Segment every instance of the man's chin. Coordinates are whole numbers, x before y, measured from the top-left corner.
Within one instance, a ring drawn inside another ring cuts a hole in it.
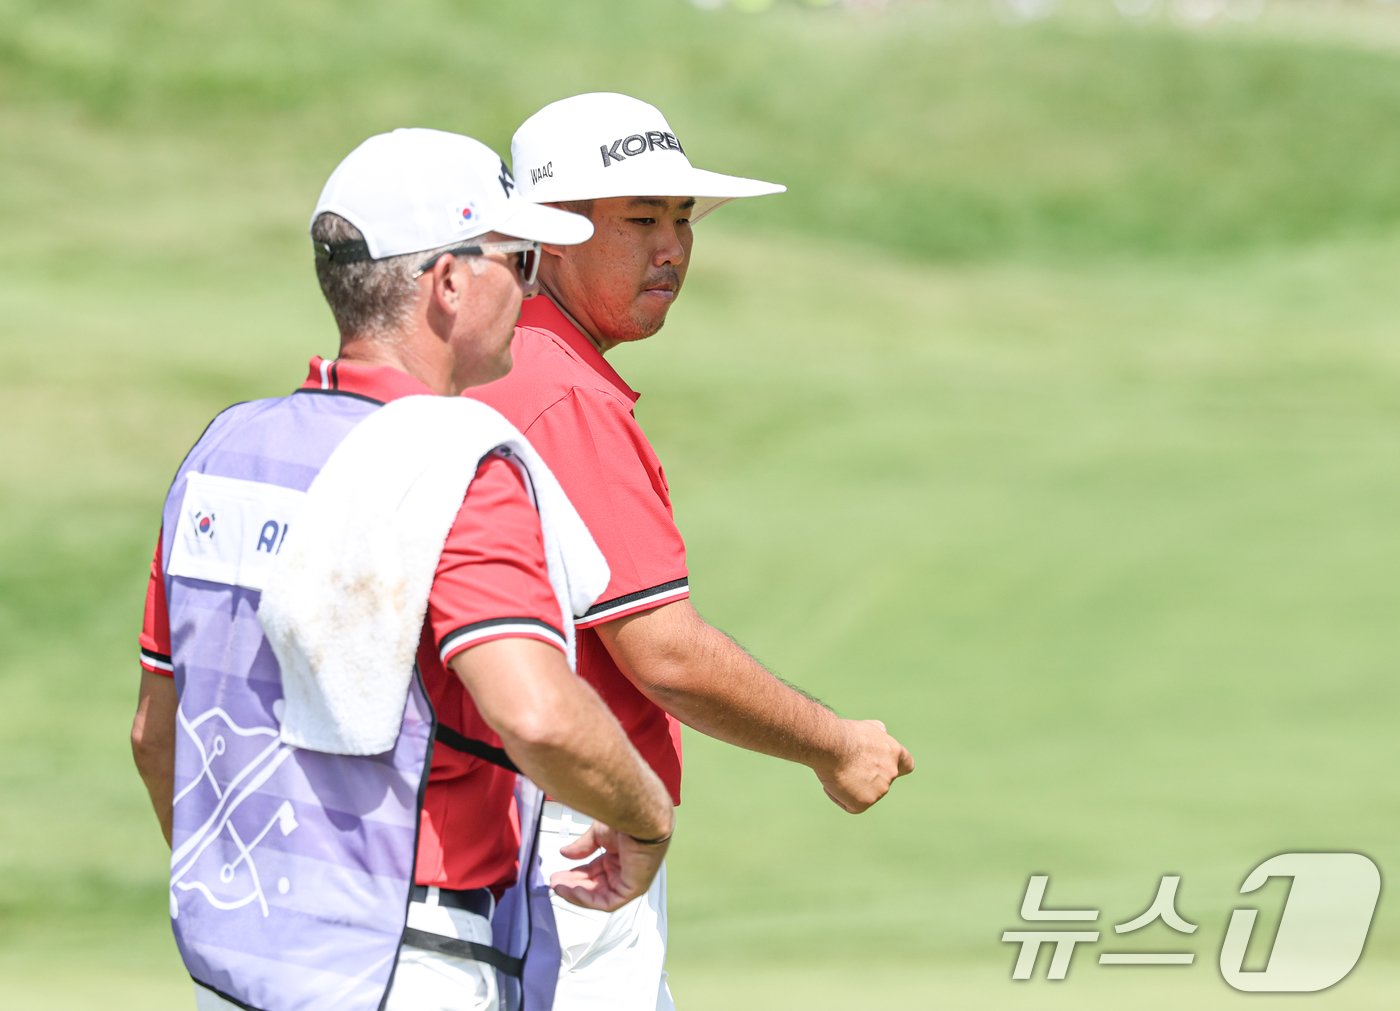
[[[504,377],[510,372],[513,367],[513,357],[510,349],[508,346],[498,361],[498,369],[487,382],[495,381]]]
[[[634,341],[644,340],[658,333],[664,326],[666,319],[666,312],[659,315],[650,315],[638,320],[633,336],[626,339]]]
[[[468,391],[472,388],[488,384],[505,377],[511,370],[513,366],[513,358],[508,347],[502,355],[489,365],[485,363],[478,364],[466,381],[463,389]]]

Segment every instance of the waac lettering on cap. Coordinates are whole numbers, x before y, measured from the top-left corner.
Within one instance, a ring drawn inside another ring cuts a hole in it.
[[[619,161],[655,150],[673,150],[685,154],[675,135],[668,132],[649,131],[644,134],[634,134],[600,146],[603,167],[610,167],[612,162]]]
[[[530,174],[532,185],[538,184],[540,180],[547,177],[553,179],[552,160],[541,167],[530,169]]]

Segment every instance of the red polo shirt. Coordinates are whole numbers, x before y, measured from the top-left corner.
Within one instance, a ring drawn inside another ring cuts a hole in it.
[[[595,346],[547,296],[525,301],[512,346],[514,366],[506,378],[465,392],[495,408],[522,430],[550,467],[600,547],[611,569],[611,582],[598,603],[578,623],[578,671],[603,696],[636,747],[665,783],[675,804],[680,800],[681,758],[680,724],[645,697],[620,670],[594,629],[599,624],[689,596],[684,542],[674,522],[669,491],[662,467],[632,411],[638,396],[604,359]]]
[[[516,466],[494,455],[481,463],[450,531],[435,574],[418,655],[423,681],[441,724],[499,748],[501,741],[481,717],[462,683],[445,664],[472,645],[506,637],[534,638],[564,650],[561,615],[548,577],[539,518]],[[499,890],[513,882],[520,832],[512,812],[514,773],[441,745],[435,747],[421,818],[416,873],[417,883],[457,889],[489,887]],[[314,359],[303,388],[336,390],[380,401],[432,391],[398,370]],[[141,645],[141,667],[155,673],[172,674],[170,635],[159,541],[149,579]]]

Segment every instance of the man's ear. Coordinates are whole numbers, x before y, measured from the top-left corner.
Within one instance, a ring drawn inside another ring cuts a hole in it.
[[[467,280],[468,271],[456,270],[458,260],[449,253],[439,259],[423,277],[428,281],[426,293],[419,297],[425,297],[428,323],[431,329],[440,335],[449,333],[462,304],[462,297]]]
[[[427,274],[430,281],[430,299],[444,309],[455,310],[465,284],[467,272],[455,270],[459,260],[452,254],[448,253],[439,257]]]
[[[569,247],[553,244],[542,243],[540,249],[547,255],[563,258],[564,250]]]

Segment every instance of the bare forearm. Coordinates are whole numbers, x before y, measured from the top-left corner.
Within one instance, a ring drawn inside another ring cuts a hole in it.
[[[679,613],[638,615],[629,626],[604,633],[604,640],[638,688],[653,701],[689,727],[730,744],[815,768],[838,759],[843,740],[841,720],[824,704],[776,677],[729,636],[704,622],[686,603]],[[651,652],[649,662],[636,646],[642,638],[667,644]],[[648,629],[646,622],[657,617],[668,622],[667,628]]]
[[[589,695],[577,699],[561,735],[531,740],[505,733],[501,734],[506,751],[526,775],[557,800],[627,834],[646,839],[668,835],[671,829],[671,805],[663,784],[627,740],[619,724],[590,690]]]
[[[178,700],[171,678],[143,671],[140,693],[131,733],[133,757],[139,774],[146,788],[166,842],[170,844],[172,837],[175,717]]]
[[[169,764],[162,767],[143,766],[138,760],[138,767],[166,843],[170,845],[172,841],[173,797],[173,769]]]
[[[879,721],[841,719],[819,702],[773,675],[731,638],[704,622],[687,601],[679,601],[599,626],[599,635],[622,670],[651,700],[694,729],[740,747],[807,765],[817,776],[831,800],[851,813],[861,812],[885,795],[894,779],[913,770],[913,758]]]
[[[673,809],[663,784],[630,744],[620,726],[593,689],[569,671],[561,655],[547,646],[522,639],[505,639],[472,648],[455,657],[451,664],[468,688],[484,718],[500,736],[506,751],[525,774],[553,797],[628,835],[649,839],[670,834]]]
[[[841,740],[839,718],[828,707],[773,675],[729,638],[716,630],[715,635],[729,646],[717,645],[696,661],[713,674],[701,691],[694,690],[695,682],[682,676],[674,680],[650,685],[644,693],[687,726],[732,745],[812,767],[835,758]]]

